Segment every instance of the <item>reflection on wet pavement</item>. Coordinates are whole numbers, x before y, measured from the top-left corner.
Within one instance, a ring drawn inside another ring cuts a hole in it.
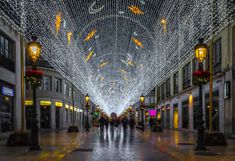
[[[132,135],[129,131],[125,132],[121,129],[117,130],[111,129],[107,132],[105,131],[102,133],[98,131],[92,135],[88,137],[88,141],[80,147],[83,150],[81,151],[78,149],[69,155],[65,157],[63,161],[156,161],[176,161],[176,159],[164,153],[156,148],[151,144],[145,141],[143,137],[136,130]],[[89,149],[91,150],[84,151],[84,149]]]

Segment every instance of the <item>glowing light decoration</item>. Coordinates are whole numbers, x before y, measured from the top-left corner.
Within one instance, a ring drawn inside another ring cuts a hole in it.
[[[55,28],[56,26],[56,33],[58,34],[59,31],[61,26],[61,12],[57,12],[59,13],[56,15]]]
[[[132,103],[139,101],[139,97],[142,93],[145,95],[177,69],[185,60],[194,55],[193,48],[197,43],[198,38],[203,36],[205,44],[206,43],[230,24],[234,13],[234,4],[232,0],[184,0],[180,1],[170,0],[145,0],[145,5],[139,1],[130,2],[138,7],[133,9],[129,1],[122,1],[112,0],[96,2],[93,9],[98,9],[104,5],[102,11],[92,14],[88,13],[88,8],[94,2],[82,0],[72,0],[66,1],[58,0],[54,1],[32,0],[15,0],[10,1],[2,0],[0,7],[0,19],[14,30],[30,41],[31,35],[37,35],[39,43],[43,46],[41,56],[45,59],[63,76],[77,87],[84,94],[88,93],[91,99],[95,104],[99,104],[104,110],[108,114],[115,112],[119,114]],[[58,13],[60,10],[62,19],[61,24],[66,19],[66,27],[60,27],[58,36],[56,33],[55,24],[55,17]],[[88,64],[84,59],[84,55],[88,54],[92,49],[94,53]],[[163,32],[163,26],[161,22],[164,17],[166,21],[167,32]],[[142,42],[138,45],[133,46],[131,37]],[[70,37],[72,45],[68,45],[67,38],[68,30],[72,33]],[[124,75],[117,71],[118,68],[125,69],[128,73]],[[132,61],[129,60],[127,53],[132,53]],[[88,7],[84,10],[80,8],[84,6]],[[114,87],[110,82],[116,82]],[[127,81],[122,77],[126,75]],[[135,69],[130,63],[135,64]],[[87,32],[91,32],[90,36]],[[96,59],[92,59],[96,55]],[[92,46],[91,50],[88,49]]]
[[[167,32],[167,22],[165,18],[161,19],[161,24],[163,28],[163,32]]]
[[[129,8],[128,9],[134,14],[138,15],[142,15],[145,13],[142,11],[141,10],[139,7],[132,5],[127,7]]]
[[[84,40],[84,41],[88,41],[93,38],[97,31],[95,28],[94,30],[93,30],[89,33],[88,34]]]
[[[105,61],[99,64],[99,68],[102,68],[109,64],[109,62]]]
[[[69,46],[71,42],[72,32],[68,32],[67,35],[67,37],[68,44]]]
[[[86,62],[88,62],[90,60],[94,53],[94,51],[90,51],[86,58]]]
[[[136,45],[142,48],[144,48],[143,44],[142,43],[142,42],[137,39],[133,37],[131,38]]]

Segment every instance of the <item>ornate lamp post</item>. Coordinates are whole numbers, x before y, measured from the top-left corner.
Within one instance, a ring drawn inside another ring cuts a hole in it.
[[[85,96],[85,105],[87,112],[86,123],[85,128],[88,133],[89,131],[89,121],[88,114],[89,106],[90,98],[88,94]]]
[[[140,103],[141,117],[141,121],[142,131],[144,131],[144,104],[145,98],[143,94],[140,96]]]
[[[30,141],[31,141],[30,150],[39,150],[41,149],[39,145],[38,138],[38,133],[39,129],[37,123],[38,123],[37,118],[36,101],[36,90],[38,86],[36,86],[34,81],[32,82],[31,83],[33,94],[33,107],[30,119],[31,124],[30,125],[31,132]],[[38,59],[40,56],[41,51],[41,47],[42,47],[40,43],[36,41],[37,39],[36,37],[32,37],[32,41],[27,44],[27,52],[29,56],[33,63],[32,68],[33,71],[36,71],[36,63]]]
[[[199,107],[197,109],[197,134],[196,149],[194,150],[206,150],[205,143],[205,132],[203,116],[202,101],[202,84],[199,84]],[[203,71],[203,61],[205,58],[207,54],[207,45],[203,43],[203,39],[199,39],[199,43],[194,47],[195,55],[198,61],[199,71]]]

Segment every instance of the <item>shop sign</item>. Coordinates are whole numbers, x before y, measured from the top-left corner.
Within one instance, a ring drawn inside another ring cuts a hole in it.
[[[9,87],[2,86],[2,94],[4,95],[13,97],[14,95],[14,89],[8,88]]]
[[[58,107],[63,107],[63,103],[61,102],[55,102],[55,106]]]
[[[225,81],[224,84],[224,99],[230,99],[230,81]]]
[[[51,106],[51,101],[40,101],[40,105],[43,106]]]

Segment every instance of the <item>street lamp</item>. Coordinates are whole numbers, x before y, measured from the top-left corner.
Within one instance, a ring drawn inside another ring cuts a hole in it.
[[[85,106],[87,111],[87,115],[85,128],[88,133],[89,131],[89,125],[88,114],[89,106],[90,98],[88,94],[86,94],[85,99],[85,103],[86,105]]]
[[[202,101],[202,84],[199,84],[199,107],[197,109],[197,137],[196,146],[195,150],[206,150],[205,143],[205,132],[203,116]],[[207,54],[207,45],[203,43],[203,39],[199,39],[199,43],[195,46],[194,50],[195,52],[195,56],[198,62],[199,70],[199,71],[203,71],[203,61],[205,58]]]
[[[41,149],[39,145],[38,138],[38,133],[39,129],[37,123],[38,123],[37,118],[36,101],[36,88],[33,84],[32,86],[33,96],[33,106],[31,116],[30,118],[31,122],[30,128],[31,130],[30,142],[31,140],[30,150],[39,150]],[[36,70],[36,63],[39,57],[40,57],[41,49],[42,46],[41,45],[38,41],[37,43],[37,39],[34,35],[34,37],[32,37],[32,41],[27,44],[27,52],[29,56],[33,63],[32,70]]]
[[[141,123],[142,131],[144,131],[144,102],[145,98],[143,94],[140,96],[140,101],[141,105],[140,103],[141,115]]]

